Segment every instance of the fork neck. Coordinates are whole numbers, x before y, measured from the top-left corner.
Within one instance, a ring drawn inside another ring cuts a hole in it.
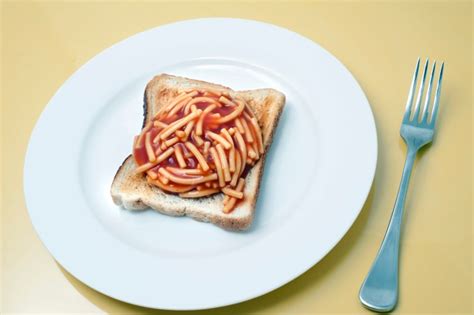
[[[406,158],[403,170],[401,181],[394,208],[396,210],[393,212],[399,212],[401,220],[402,211],[405,201],[405,199],[410,179],[414,163],[419,147],[413,146],[408,146]]]
[[[413,162],[414,162],[415,159],[420,147],[414,146],[408,146],[407,148],[405,164],[404,169],[407,167],[410,161]]]

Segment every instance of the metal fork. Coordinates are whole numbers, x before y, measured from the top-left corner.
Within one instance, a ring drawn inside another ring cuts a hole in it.
[[[424,87],[430,61],[426,60],[417,98],[413,109],[413,103],[420,63],[419,57],[414,72],[405,112],[401,126],[400,133],[408,148],[405,164],[399,189],[390,221],[383,241],[373,264],[367,276],[360,289],[359,298],[363,305],[369,309],[380,312],[387,312],[393,310],[398,300],[399,245],[402,220],[406,195],[415,157],[420,148],[432,141],[438,114],[441,87],[444,67],[444,62],[441,67],[430,118],[428,117],[433,81],[435,75],[436,61],[433,65],[423,109],[420,114],[420,109],[424,91]]]

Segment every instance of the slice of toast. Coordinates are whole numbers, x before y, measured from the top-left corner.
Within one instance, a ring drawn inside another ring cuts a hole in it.
[[[262,89],[246,91],[234,91],[226,87],[210,83],[164,74],[155,77],[147,84],[144,97],[144,119],[143,126],[155,116],[163,105],[169,103],[180,91],[192,88],[208,87],[227,91],[233,96],[238,96],[246,100],[253,111],[260,124],[263,136],[264,153],[250,171],[247,176],[244,191],[245,198],[229,213],[223,213],[223,194],[219,193],[208,197],[193,199],[185,199],[173,194],[166,193],[154,185],[148,184],[143,174],[135,174],[136,165],[132,155],[128,156],[118,170],[114,178],[111,189],[111,193],[114,203],[130,210],[145,209],[149,207],[164,214],[175,216],[182,216],[186,215],[200,221],[210,222],[228,230],[243,230],[248,228],[252,222],[261,179],[264,167],[265,159],[285,103],[285,95],[273,89]]]

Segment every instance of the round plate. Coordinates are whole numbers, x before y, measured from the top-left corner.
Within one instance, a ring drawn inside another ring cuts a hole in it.
[[[27,205],[32,222],[42,241],[57,261],[76,278],[102,293],[125,302],[153,308],[184,310],[211,308],[241,302],[269,292],[296,278],[324,257],[346,233],[360,212],[371,186],[376,165],[377,149],[376,131],[372,113],[364,93],[347,69],[332,55],[310,40],[280,27],[248,20],[212,18],[186,21],[162,26],[133,36],[105,50],[83,66],[62,85],[45,109],[35,127],[29,143],[24,172],[24,186]],[[166,73],[223,84],[236,90],[269,87],[285,92],[287,102],[268,157],[253,226],[246,232],[231,232],[187,218],[169,217],[150,210],[133,212],[114,206],[109,191],[114,175],[124,159],[130,152],[134,134],[139,133],[142,121],[143,94],[146,83],[157,73]]]

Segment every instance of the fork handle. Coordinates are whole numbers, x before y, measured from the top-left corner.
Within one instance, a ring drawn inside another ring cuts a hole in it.
[[[403,171],[401,182],[389,224],[381,246],[373,264],[367,276],[360,289],[359,298],[363,305],[372,310],[380,312],[387,312],[392,310],[396,305],[398,298],[398,281],[399,259],[399,249],[401,229],[405,200],[409,182],[414,162],[418,149],[414,149],[409,147]]]

